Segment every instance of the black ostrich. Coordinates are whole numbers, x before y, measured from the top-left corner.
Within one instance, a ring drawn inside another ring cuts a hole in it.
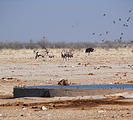
[[[95,50],[93,49],[95,48],[87,48],[85,51],[85,53],[88,53],[88,55]]]

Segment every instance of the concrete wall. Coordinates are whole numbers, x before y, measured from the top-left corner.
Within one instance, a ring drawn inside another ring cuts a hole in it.
[[[86,96],[101,95],[106,95],[118,93],[127,92],[132,91],[133,93],[133,90],[123,89],[60,89],[62,88],[58,89],[52,89],[36,88],[29,88],[19,87],[15,87],[13,93],[15,98],[18,97],[53,97],[68,96],[72,97],[79,96]]]
[[[18,88],[20,87],[15,87],[13,91],[13,94],[15,98],[18,97],[50,97],[49,91],[45,89],[29,88],[22,88],[24,87],[20,88],[22,87]]]

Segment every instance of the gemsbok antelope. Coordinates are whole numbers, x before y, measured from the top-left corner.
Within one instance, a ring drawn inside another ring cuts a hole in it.
[[[41,56],[41,57],[45,58],[43,57],[48,56],[50,58],[54,58],[54,55],[51,53],[45,48],[46,49],[40,52],[37,51],[36,54],[35,59],[36,59]]]
[[[68,61],[70,57],[71,59],[73,57],[73,53],[71,52],[74,50],[70,50],[68,51],[62,50],[61,54],[61,58],[62,56],[63,60],[67,60],[68,57]]]

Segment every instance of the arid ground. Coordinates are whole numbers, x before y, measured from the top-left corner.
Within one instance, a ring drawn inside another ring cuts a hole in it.
[[[49,49],[55,56],[54,58],[50,58],[46,57],[42,58],[41,57],[35,60],[35,53],[31,50],[25,50],[27,49],[19,50],[14,50],[6,49],[0,50],[0,120],[54,120],[67,120],[69,119],[74,120],[78,120],[82,119],[86,120],[90,119],[91,120],[133,120],[133,99],[126,99],[118,95],[110,95],[105,99],[80,99],[69,97],[59,97],[47,98],[31,97],[17,98],[13,98],[13,86],[38,85],[57,85],[59,80],[66,79],[72,84],[78,85],[85,84],[132,84],[133,82],[133,57],[132,48],[109,49],[107,50],[98,48],[89,55],[85,53],[85,49],[77,50],[74,51],[74,57],[68,60],[63,60],[61,57],[61,53],[62,49]],[[44,106],[48,109],[46,110],[42,110],[41,107]]]

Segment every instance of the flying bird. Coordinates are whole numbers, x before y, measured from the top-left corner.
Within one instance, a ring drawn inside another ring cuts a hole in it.
[[[113,21],[114,24],[117,22]]]
[[[128,21],[132,18],[130,17],[128,17],[127,22],[130,22]]]
[[[74,26],[75,25],[72,25],[72,29]]]
[[[119,18],[119,21],[121,21],[121,18]]]
[[[104,16],[106,16],[105,12],[103,15]]]
[[[120,37],[120,41],[122,38],[123,37]]]
[[[110,33],[108,32],[110,31],[106,31],[106,34]]]
[[[124,27],[128,27],[128,24],[123,24]]]
[[[105,39],[103,39],[102,41],[103,43]]]
[[[100,36],[102,36],[101,32],[99,35]]]
[[[120,34],[123,35],[123,33]]]
[[[132,10],[129,10],[129,12],[130,14]]]
[[[126,27],[128,27],[128,24],[126,24]]]

